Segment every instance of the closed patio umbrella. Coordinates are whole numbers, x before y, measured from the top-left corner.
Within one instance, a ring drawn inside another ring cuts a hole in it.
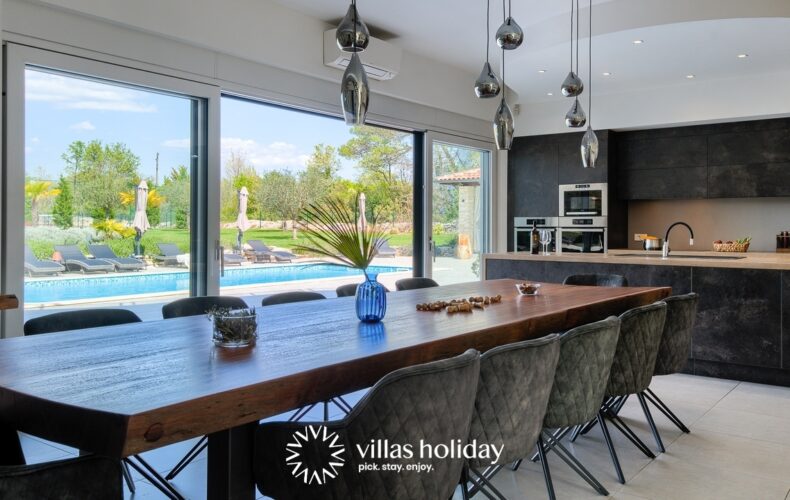
[[[136,193],[135,212],[133,222],[133,226],[136,232],[135,237],[135,254],[139,256],[141,253],[140,242],[142,235],[150,226],[147,216],[146,210],[147,206],[148,188],[146,181],[142,180],[136,189]]]
[[[365,213],[366,211],[366,197],[364,193],[360,193],[358,206],[359,210],[359,224],[361,232],[365,232],[367,226],[367,222]]]
[[[238,214],[236,223],[238,230],[238,234],[237,238],[239,251],[241,252],[242,244],[243,232],[250,228],[251,224],[246,216],[248,204],[248,192],[247,188],[243,186],[238,192]]]

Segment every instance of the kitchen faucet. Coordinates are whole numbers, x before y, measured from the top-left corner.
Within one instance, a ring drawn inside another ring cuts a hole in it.
[[[686,227],[689,231],[690,235],[689,243],[692,247],[694,243],[694,234],[692,228],[685,222],[680,221],[674,223],[669,226],[666,232],[663,244],[662,255],[663,258],[668,258],[670,253],[669,238],[670,231],[677,225],[682,225]]]

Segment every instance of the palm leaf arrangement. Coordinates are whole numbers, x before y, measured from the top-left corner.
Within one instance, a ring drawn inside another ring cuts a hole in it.
[[[360,223],[359,204],[356,200],[352,209],[336,198],[328,198],[320,202],[310,204],[302,213],[301,231],[309,244],[296,246],[298,250],[316,254],[333,259],[332,264],[366,271],[381,246],[387,239],[385,231],[379,228],[375,213],[367,223]]]

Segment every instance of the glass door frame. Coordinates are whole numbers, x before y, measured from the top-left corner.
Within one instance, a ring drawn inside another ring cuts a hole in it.
[[[497,151],[494,143],[465,137],[431,131],[427,131],[424,136],[424,145],[423,200],[423,248],[422,277],[432,277],[435,247],[432,236],[433,230],[433,181],[434,175],[433,152],[434,143],[439,143],[479,150],[490,153],[488,165],[481,165],[480,191],[481,195],[481,217],[483,224],[481,238],[482,246],[481,253],[489,252],[493,244],[493,216],[495,208],[493,204],[493,193],[496,185],[495,168],[497,161]]]
[[[25,70],[30,66],[82,76],[111,84],[125,85],[193,99],[191,120],[198,125],[192,127],[191,156],[192,223],[190,279],[190,295],[212,295],[218,293],[221,258],[219,254],[219,212],[220,154],[219,116],[220,110],[220,87],[212,85],[114,64],[8,42],[6,46],[4,94],[5,98],[2,212],[2,249],[0,253],[2,269],[2,292],[16,294],[20,301],[20,309],[3,311],[0,327],[0,337],[21,336],[24,317],[24,220],[23,216],[25,168]]]

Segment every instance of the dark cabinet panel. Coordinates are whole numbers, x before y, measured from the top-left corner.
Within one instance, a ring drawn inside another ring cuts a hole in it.
[[[790,162],[790,128],[774,130],[762,130],[747,132],[742,131],[738,132],[714,134],[708,137],[709,157],[709,165],[713,166],[724,165],[737,165],[761,163]]]
[[[707,186],[708,181],[707,176],[708,172],[706,167],[691,167],[687,168],[630,170],[620,170],[619,175],[619,182],[618,191],[621,199],[630,200],[686,199],[704,198],[708,195]]]
[[[782,290],[781,294],[782,298],[782,354],[782,369],[790,369],[790,271],[782,271]]]
[[[790,162],[783,163],[771,163],[744,165],[710,166],[708,170],[709,180],[708,198],[764,197],[771,197],[790,196]]]
[[[686,167],[705,167],[707,159],[707,140],[705,136],[694,135],[688,136],[618,141],[618,164],[623,170],[666,169]]]
[[[529,142],[518,148],[508,165],[508,195],[512,200],[513,217],[522,216],[558,216],[557,151],[557,146],[553,143],[545,143]]]
[[[693,355],[695,359],[744,365],[777,368],[781,367],[781,271],[744,269],[700,268],[693,268],[693,289],[701,296],[693,338]]]

